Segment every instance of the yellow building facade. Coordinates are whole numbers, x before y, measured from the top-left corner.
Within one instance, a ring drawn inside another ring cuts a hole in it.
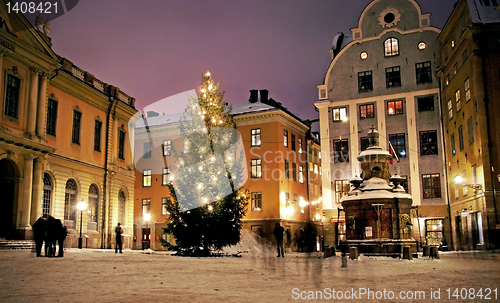
[[[2,115],[0,121],[0,187],[6,198],[2,201],[0,237],[16,239],[30,239],[32,235],[31,225],[40,217],[52,216],[63,221],[69,232],[65,245],[76,247],[81,232],[83,239],[83,247],[109,248],[114,240],[114,226],[120,221],[125,229],[125,246],[130,246],[129,239],[132,232],[134,184],[133,162],[128,129],[128,120],[135,114],[134,99],[115,87],[96,79],[93,75],[79,68],[68,60],[60,57],[51,49],[49,32],[34,28],[22,15],[8,14],[3,3],[0,9],[2,24],[0,30],[0,87]],[[85,201],[86,207],[81,211],[76,208],[77,202]]]

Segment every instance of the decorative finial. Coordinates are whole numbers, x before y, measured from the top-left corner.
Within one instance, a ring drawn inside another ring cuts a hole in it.
[[[41,15],[42,14],[38,14],[36,18],[35,19],[35,26],[38,31],[43,32],[44,23],[42,18]]]
[[[375,129],[373,125],[372,125],[371,129],[371,133],[370,131],[367,136],[368,138],[369,143],[369,147],[375,146],[379,146],[378,141],[379,143],[379,134],[377,130]]]

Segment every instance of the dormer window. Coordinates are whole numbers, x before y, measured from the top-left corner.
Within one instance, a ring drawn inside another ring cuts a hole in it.
[[[398,39],[394,38],[388,38],[384,43],[385,52],[385,56],[388,57],[392,56],[399,55],[399,52]]]

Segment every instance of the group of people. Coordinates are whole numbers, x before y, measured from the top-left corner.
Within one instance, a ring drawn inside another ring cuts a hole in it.
[[[55,218],[51,216],[49,216],[46,218],[39,217],[33,225],[33,231],[35,243],[36,253],[37,258],[42,256],[42,247],[45,240],[45,257],[64,257],[64,241],[67,235],[67,231],[66,227],[62,224],[61,220]],[[56,254],[56,243],[58,244],[59,248],[57,255]]]

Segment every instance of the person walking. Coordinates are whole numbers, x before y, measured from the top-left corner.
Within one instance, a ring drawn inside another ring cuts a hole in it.
[[[33,230],[34,238],[35,242],[36,254],[37,257],[41,257],[41,253],[44,239],[46,234],[46,222],[44,218],[41,217],[37,219],[37,220],[33,225]]]
[[[122,252],[122,236],[123,230],[121,227],[120,223],[118,223],[116,229],[115,227],[116,239],[115,253],[119,252],[118,251],[118,249],[121,254]]]
[[[273,231],[273,233],[276,239],[277,249],[277,257],[284,257],[283,240],[284,228],[279,224],[281,223],[277,222]]]

